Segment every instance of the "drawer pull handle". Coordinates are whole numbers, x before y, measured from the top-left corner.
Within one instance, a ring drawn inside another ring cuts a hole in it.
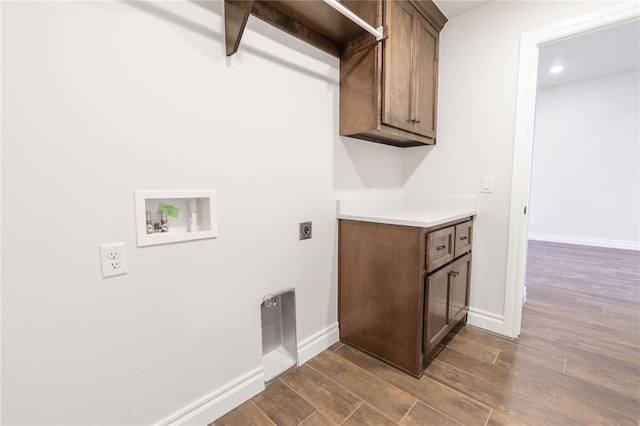
[[[458,239],[463,240],[465,240],[469,237],[465,236],[462,236]]]
[[[459,275],[459,272],[454,271],[450,271],[449,274],[451,277],[455,277]]]
[[[444,245],[440,245],[442,246],[437,246],[436,249],[438,251],[445,249],[447,247]]]

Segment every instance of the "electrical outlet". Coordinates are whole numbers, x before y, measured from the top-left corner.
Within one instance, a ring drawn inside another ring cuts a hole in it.
[[[126,247],[124,242],[119,243],[107,244],[102,244],[99,246],[101,263],[102,275],[103,278],[126,274],[127,270]]]
[[[311,239],[312,237],[312,222],[304,222],[299,224],[299,240]]]

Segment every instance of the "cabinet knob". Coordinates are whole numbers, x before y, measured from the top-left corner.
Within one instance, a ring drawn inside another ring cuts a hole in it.
[[[419,124],[421,122],[418,118],[417,120],[414,120],[415,125],[416,124]]]

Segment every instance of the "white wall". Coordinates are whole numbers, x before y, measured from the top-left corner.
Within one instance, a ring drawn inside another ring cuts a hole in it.
[[[529,238],[542,240],[633,249],[640,249],[640,97],[640,74],[636,71],[539,90],[537,100],[530,202]]]
[[[2,424],[148,424],[160,421],[261,366],[259,302],[264,294],[296,285],[299,343],[336,323],[335,197],[366,191],[374,174],[382,192],[401,192],[403,159],[401,149],[338,138],[339,61],[251,17],[238,54],[226,63],[222,32],[222,2],[2,2]],[[143,248],[135,247],[134,191],[142,189],[217,189],[220,231],[218,239]],[[128,249],[129,275],[101,280],[98,244],[125,241]],[[313,240],[297,241],[298,221],[313,220]]]
[[[454,195],[478,195],[478,214],[474,232],[474,253],[470,307],[472,311],[470,321],[498,332],[503,331],[504,301],[506,278],[507,246],[512,174],[515,114],[520,37],[522,33],[533,31],[599,9],[612,6],[612,2],[574,2],[498,1],[473,10],[450,20],[441,33],[438,134],[438,144],[432,149],[419,148],[423,151],[416,155],[409,150],[405,151],[405,192]],[[494,193],[480,194],[481,176],[495,176]]]
[[[450,20],[441,37],[439,136],[437,147],[402,149],[338,138],[338,61],[251,18],[238,55],[227,66],[222,39],[222,3],[124,2],[2,3],[2,421],[6,424],[44,423],[85,424],[146,424],[161,420],[260,366],[259,300],[264,293],[297,284],[299,342],[336,323],[335,246],[335,197],[366,191],[372,175],[378,177],[379,192],[460,195],[479,194],[481,175],[496,177],[495,193],[480,195],[475,240],[471,307],[499,318],[503,311],[519,34],[612,4],[590,2],[495,2]],[[219,190],[219,239],[136,249],[132,191],[139,189],[193,189]],[[97,244],[123,240],[129,248],[129,275],[101,280]],[[297,242],[297,222],[314,221],[314,239]]]

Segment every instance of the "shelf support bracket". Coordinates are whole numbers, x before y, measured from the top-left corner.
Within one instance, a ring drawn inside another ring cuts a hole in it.
[[[251,13],[255,0],[224,0],[224,7],[225,35],[226,55],[230,56],[237,52],[239,44],[249,16]]]

